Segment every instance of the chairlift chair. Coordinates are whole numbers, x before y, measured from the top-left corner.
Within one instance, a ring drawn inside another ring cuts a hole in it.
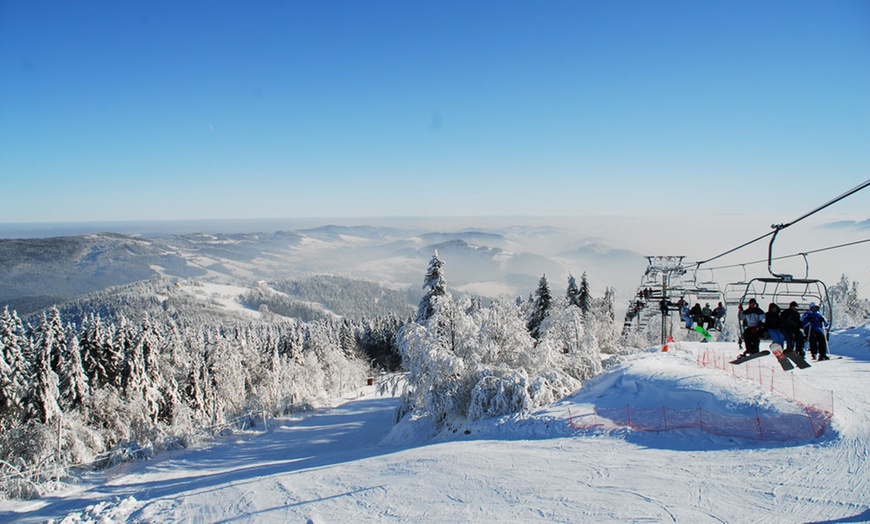
[[[761,308],[766,310],[770,302],[775,303],[782,309],[787,309],[792,301],[796,302],[800,311],[808,311],[811,303],[818,305],[821,312],[831,324],[832,306],[826,285],[822,280],[809,277],[809,264],[806,254],[803,254],[805,265],[805,278],[797,278],[789,274],[779,274],[773,271],[772,264],[773,257],[772,249],[777,233],[787,225],[772,225],[775,231],[770,241],[768,249],[768,271],[771,276],[767,277],[755,277],[746,282],[741,296],[738,302],[739,307],[745,305],[750,298],[754,298]]]

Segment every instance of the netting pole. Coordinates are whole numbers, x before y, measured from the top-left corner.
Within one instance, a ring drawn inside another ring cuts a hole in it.
[[[811,410],[807,407],[805,407],[805,412],[807,415],[811,428],[814,437],[816,437],[820,436],[820,432],[816,429],[813,419],[811,415]]]
[[[633,424],[631,419],[630,404],[628,404],[626,405],[627,415],[627,420],[629,427],[633,427]]]
[[[756,408],[756,416],[757,428],[759,433],[759,437],[763,440],[763,435],[762,424],[760,416],[758,412],[758,408]]]
[[[699,427],[703,432],[703,408],[698,408],[699,410]]]
[[[664,430],[667,430],[667,421],[666,406],[663,405],[662,407],[663,417],[663,422]]]

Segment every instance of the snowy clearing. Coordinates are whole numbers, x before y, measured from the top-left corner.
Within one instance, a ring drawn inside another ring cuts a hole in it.
[[[834,416],[821,437],[774,441],[717,436],[697,429],[653,432],[598,428],[572,429],[570,419],[592,410],[625,404],[642,407],[702,408],[730,416],[801,412],[800,406],[778,393],[721,370],[696,365],[704,344],[684,342],[666,353],[652,351],[633,356],[588,383],[579,393],[532,415],[489,421],[430,438],[431,427],[422,421],[391,426],[395,398],[380,395],[374,387],[364,387],[359,398],[297,418],[271,421],[267,432],[236,434],[207,447],[164,454],[150,461],[122,464],[110,470],[88,473],[77,487],[39,501],[0,502],[0,521],[84,523],[109,522],[539,522],[772,522],[870,522],[870,468],[866,467],[870,437],[870,394],[865,381],[870,369],[870,327],[831,335],[832,360],[795,372],[797,380],[833,394]],[[770,356],[758,359],[772,376],[787,376]],[[729,354],[737,354],[736,346],[719,345]]]

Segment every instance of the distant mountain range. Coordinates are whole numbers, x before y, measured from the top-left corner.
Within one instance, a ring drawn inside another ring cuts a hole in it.
[[[99,290],[154,278],[188,279],[253,288],[261,281],[309,277],[317,274],[338,275],[374,282],[396,290],[419,290],[430,259],[436,250],[445,262],[445,278],[455,291],[491,296],[508,295],[525,297],[536,288],[539,277],[546,274],[555,293],[565,285],[567,274],[588,273],[593,290],[616,286],[632,294],[635,280],[646,266],[643,256],[632,251],[612,249],[602,242],[585,241],[554,253],[537,253],[526,247],[557,236],[558,230],[547,228],[513,228],[492,231],[464,230],[453,232],[435,232],[389,227],[328,225],[323,227],[265,233],[153,234],[149,236],[109,233],[26,239],[0,239],[0,306],[7,305],[23,314]]]

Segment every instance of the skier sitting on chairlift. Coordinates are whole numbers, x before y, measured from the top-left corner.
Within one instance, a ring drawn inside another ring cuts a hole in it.
[[[722,330],[724,326],[724,320],[727,313],[726,309],[720,301],[717,307],[713,311],[714,325],[714,329]]]
[[[827,349],[826,330],[828,326],[827,320],[819,311],[819,306],[813,302],[810,305],[810,311],[804,314],[801,319],[803,327],[809,331],[808,336],[810,349],[813,359],[818,358],[819,361],[828,360]]]

